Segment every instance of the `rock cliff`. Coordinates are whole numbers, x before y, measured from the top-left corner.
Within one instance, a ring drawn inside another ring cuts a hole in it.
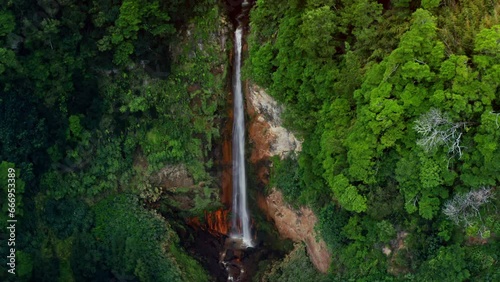
[[[247,102],[247,112],[250,118],[248,124],[249,139],[252,146],[250,162],[255,165],[260,182],[266,185],[268,184],[269,169],[268,165],[261,165],[269,163],[269,158],[276,155],[283,156],[289,152],[297,152],[301,150],[301,143],[292,133],[282,126],[281,115],[283,108],[259,86],[249,83],[246,96]],[[327,271],[331,261],[331,256],[324,241],[318,237],[314,229],[317,219],[313,211],[303,206],[298,211],[291,208],[284,200],[281,192],[273,188],[272,193],[259,200],[259,206],[274,223],[281,236],[297,242],[305,242],[309,257],[317,269],[323,273]]]
[[[247,95],[247,112],[250,117],[249,126],[249,137],[254,146],[250,160],[254,163],[258,161],[272,156],[285,154],[294,151],[302,151],[301,143],[292,133],[282,126],[281,114],[284,108],[280,105],[260,87],[250,83]]]
[[[328,250],[326,244],[322,239],[318,238],[317,234],[314,229],[317,220],[316,216],[310,208],[302,207],[297,211],[291,208],[284,200],[281,192],[273,189],[272,193],[267,196],[266,199],[267,210],[265,211],[273,220],[277,229],[282,236],[297,242],[301,241],[305,243],[307,248],[307,252],[311,261],[319,271],[326,273],[331,262],[331,255]]]

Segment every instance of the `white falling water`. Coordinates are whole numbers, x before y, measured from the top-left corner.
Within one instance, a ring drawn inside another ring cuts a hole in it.
[[[231,237],[242,240],[242,244],[246,247],[253,247],[251,234],[250,221],[247,205],[245,158],[245,128],[244,115],[243,98],[240,73],[241,69],[242,32],[242,28],[238,27],[235,32],[235,53],[233,81],[234,106],[233,141],[233,158],[232,162],[233,168],[233,205],[232,226]]]

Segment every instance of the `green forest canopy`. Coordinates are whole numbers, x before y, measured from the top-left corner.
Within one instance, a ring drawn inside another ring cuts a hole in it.
[[[499,223],[497,188],[500,169],[499,130],[498,115],[500,111],[500,5],[491,1],[412,1],[330,0],[288,1],[258,0],[251,14],[248,62],[245,70],[248,76],[286,106],[285,123],[303,138],[303,151],[282,161],[275,159],[271,182],[283,190],[287,199],[298,205],[311,205],[320,215],[319,230],[332,251],[331,279],[358,281],[391,281],[399,279],[417,281],[493,281],[500,278],[497,263]],[[381,253],[384,246],[393,251],[388,256]]]
[[[195,180],[210,183],[208,153],[219,133],[217,121],[220,108],[225,105],[224,74],[212,75],[212,68],[226,63],[227,56],[219,46],[208,41],[220,28],[222,6],[210,1],[142,1],[132,0],[116,1],[100,0],[78,1],[2,1],[0,5],[0,159],[2,174],[10,167],[17,170],[17,275],[13,276],[6,272],[6,244],[0,247],[2,251],[0,281],[108,281],[112,279],[150,281],[208,281],[207,271],[181,248],[179,238],[172,227],[173,220],[161,217],[157,211],[151,211],[146,204],[157,199],[161,191],[149,183],[149,177],[167,164],[184,164]],[[181,35],[190,24],[193,35],[187,39]],[[197,85],[200,90],[188,91],[189,85]],[[196,47],[199,42],[206,42],[203,51]],[[2,199],[6,198],[7,190],[2,190]],[[202,107],[193,107],[195,102]]]

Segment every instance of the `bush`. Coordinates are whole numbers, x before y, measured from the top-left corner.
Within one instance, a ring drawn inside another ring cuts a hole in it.
[[[345,237],[342,231],[343,227],[347,224],[349,216],[345,210],[338,208],[332,203],[330,203],[322,209],[319,215],[319,221],[317,227],[320,232],[321,236],[325,241],[327,245],[331,251],[341,248],[345,244],[348,242],[347,237]]]
[[[299,168],[296,155],[292,153],[288,155],[282,160],[276,156],[272,159],[273,164],[270,179],[270,187],[276,187],[283,191],[283,195],[287,202],[297,205],[299,204],[299,198],[301,194],[303,186],[300,180]]]
[[[294,250],[287,255],[283,260],[272,265],[269,272],[265,274],[261,281],[268,282],[306,282],[329,281],[326,276],[318,272],[314,267],[307,256],[305,246],[302,244],[297,244]]]

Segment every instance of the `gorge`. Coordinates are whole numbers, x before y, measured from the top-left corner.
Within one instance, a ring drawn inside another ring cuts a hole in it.
[[[229,42],[232,37],[233,46],[227,52],[228,74],[226,86],[227,99],[224,118],[221,122],[222,133],[221,140],[215,147],[213,158],[216,165],[214,175],[220,182],[220,207],[203,210],[203,215],[188,219],[188,224],[195,229],[189,232],[194,237],[194,241],[184,246],[196,255],[217,281],[249,281],[263,275],[270,270],[272,265],[277,263],[293,249],[292,242],[301,242],[308,254],[304,259],[313,261],[311,267],[323,272],[327,271],[331,255],[327,250],[323,240],[318,240],[318,234],[314,229],[317,219],[310,209],[295,209],[282,199],[277,201],[269,183],[273,156],[285,157],[301,150],[301,142],[288,130],[282,124],[283,106],[261,88],[247,78],[241,79],[241,70],[245,60],[250,60],[246,38],[249,33],[248,18],[250,4],[242,5],[241,1],[232,6],[228,3],[227,13],[229,17],[221,42]]]

